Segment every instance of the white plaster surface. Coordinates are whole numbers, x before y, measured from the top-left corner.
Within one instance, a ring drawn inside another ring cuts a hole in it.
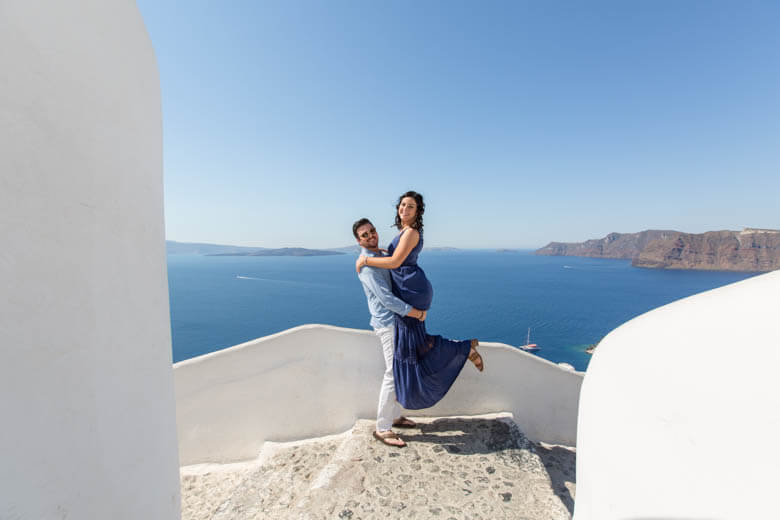
[[[384,368],[379,341],[373,332],[322,325],[305,325],[220,351],[177,363],[174,368],[181,464],[224,463],[256,458],[266,440],[281,442],[338,433],[348,430],[358,418],[375,418],[379,387]],[[576,415],[582,374],[562,369],[552,363],[509,346],[489,343],[480,347],[487,368],[481,374],[468,362],[447,396],[433,408],[406,414],[433,416],[474,415],[495,412],[510,412],[522,431],[529,439],[557,444],[574,445],[576,440]]]
[[[780,270],[677,301],[642,315],[613,331],[601,342],[592,359],[582,387],[578,431],[576,520],[649,519],[740,519],[777,517],[776,489],[780,472],[780,456],[774,446],[780,435],[780,380],[777,375],[780,364]]]
[[[0,238],[0,343],[3,351],[0,363],[0,519],[171,519],[179,517],[179,484],[163,222],[160,84],[153,50],[136,4],[128,0],[87,0],[76,3],[26,0],[0,1]]]

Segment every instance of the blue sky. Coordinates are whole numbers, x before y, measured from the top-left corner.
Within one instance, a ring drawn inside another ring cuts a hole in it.
[[[687,1],[546,2],[196,1],[138,0],[159,64],[163,104],[166,223],[167,239],[269,247],[335,247],[352,243],[351,223],[360,216],[372,217],[384,244],[391,239],[395,203],[399,194],[411,188],[426,195],[426,245],[463,247],[540,247],[551,241],[580,241],[616,232],[669,229],[691,232],[749,227],[780,228],[780,3]]]

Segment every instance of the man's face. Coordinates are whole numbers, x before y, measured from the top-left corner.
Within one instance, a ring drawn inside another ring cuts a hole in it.
[[[359,245],[368,249],[376,249],[378,246],[378,236],[373,224],[364,224],[357,229],[357,240]]]

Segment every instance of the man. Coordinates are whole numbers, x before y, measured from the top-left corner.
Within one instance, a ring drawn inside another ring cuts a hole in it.
[[[396,399],[393,371],[394,329],[395,314],[414,317],[424,322],[426,311],[415,309],[392,294],[389,270],[369,267],[364,267],[358,275],[366,295],[371,318],[370,323],[381,342],[385,361],[385,372],[380,389],[376,427],[373,436],[387,445],[398,447],[406,446],[405,442],[391,429],[393,426],[401,428],[411,428],[417,426],[414,422],[400,415],[401,408]],[[374,226],[368,219],[363,218],[353,223],[353,233],[365,256],[385,256],[378,248],[378,235]]]

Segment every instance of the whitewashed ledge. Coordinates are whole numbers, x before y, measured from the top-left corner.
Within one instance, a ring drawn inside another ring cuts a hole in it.
[[[353,427],[358,419],[375,418],[379,384],[384,368],[379,342],[373,332],[310,323],[216,352],[174,364],[174,377],[181,466],[203,463],[229,463],[256,459],[265,441],[286,442],[342,433]],[[481,349],[486,368],[481,374],[469,362],[446,397],[433,408],[407,414],[411,416],[446,417],[508,412],[528,440],[566,446],[576,446],[577,410],[583,374],[564,369],[546,360],[501,343],[483,343]]]

